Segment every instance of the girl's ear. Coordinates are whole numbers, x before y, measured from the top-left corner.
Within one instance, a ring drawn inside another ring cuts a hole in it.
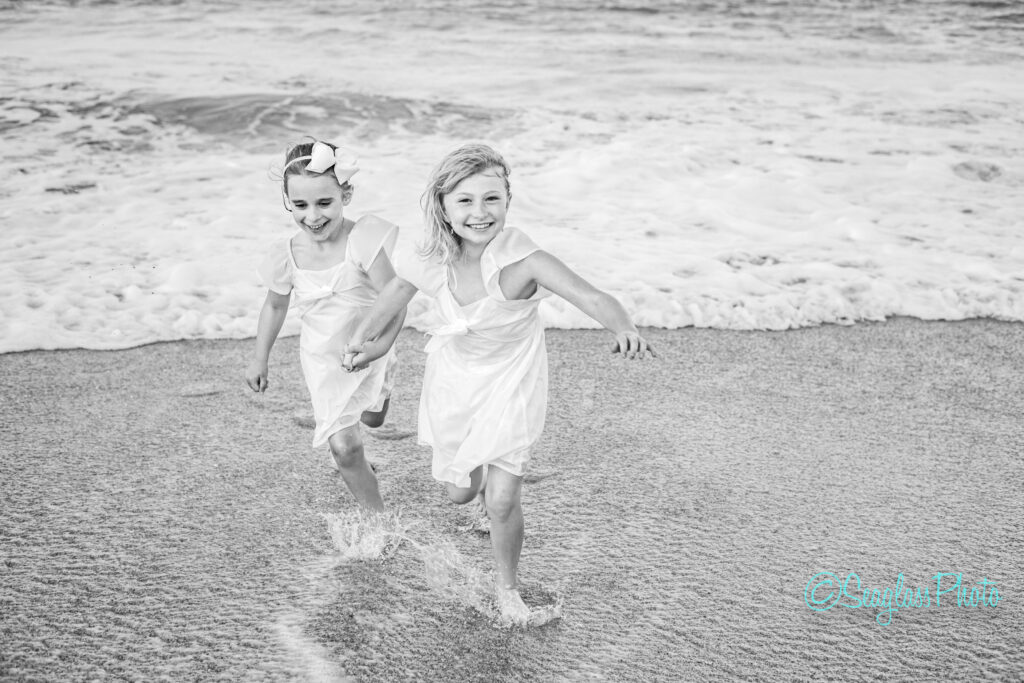
[[[342,203],[347,206],[351,201],[353,196],[354,190],[353,186],[342,186]]]

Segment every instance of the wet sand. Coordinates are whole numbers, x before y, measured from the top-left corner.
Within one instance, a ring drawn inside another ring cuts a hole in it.
[[[631,364],[605,354],[608,337],[599,331],[548,331],[551,383],[548,424],[523,496],[527,528],[521,575],[528,601],[563,600],[564,618],[538,629],[500,629],[481,611],[429,588],[420,553],[406,542],[379,560],[343,562],[337,556],[322,514],[351,512],[352,503],[323,450],[311,451],[308,409],[294,337],[280,340],[272,358],[270,392],[258,397],[241,380],[251,341],[204,341],[157,344],[124,351],[32,352],[0,356],[0,542],[0,677],[4,680],[612,680],[1019,680],[1024,674],[1024,515],[1019,495],[1024,488],[1024,325],[989,321],[934,323],[904,320],[773,333],[702,330],[648,330],[663,358]],[[465,561],[483,572],[491,567],[487,538],[463,529],[466,519],[430,478],[428,454],[411,438],[422,371],[422,335],[407,329],[400,339],[401,369],[388,427],[365,438],[385,495],[419,543],[450,542]],[[887,626],[877,623],[878,607],[809,609],[804,588],[821,571],[857,572],[866,588],[893,588],[902,572],[905,588],[930,588],[931,607],[900,609]],[[984,578],[998,583],[999,606],[957,606],[955,589],[935,603],[935,573],[960,573],[968,590]]]

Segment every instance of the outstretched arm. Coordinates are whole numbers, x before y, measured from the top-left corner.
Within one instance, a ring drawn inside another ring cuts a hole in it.
[[[536,251],[524,260],[529,274],[535,282],[565,299],[598,322],[615,335],[616,340],[612,350],[628,358],[643,358],[648,351],[653,357],[657,356],[654,350],[641,336],[626,310],[616,298],[592,285],[551,254],[544,251]]]
[[[268,374],[269,355],[286,317],[290,301],[290,294],[285,295],[269,290],[262,308],[258,322],[255,353],[245,373],[247,383],[253,391],[262,393],[269,387]]]
[[[404,321],[405,309],[417,291],[416,287],[402,278],[394,276],[380,292],[377,299],[352,336],[350,343],[346,346],[342,366],[349,371],[361,370],[374,360],[384,355],[394,341]]]

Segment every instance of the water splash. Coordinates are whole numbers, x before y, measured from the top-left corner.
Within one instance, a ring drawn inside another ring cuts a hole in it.
[[[403,523],[400,512],[392,513],[378,513],[358,509],[339,513],[322,513],[335,546],[344,560],[386,559],[395,553],[403,541],[411,541],[406,532],[407,528]]]
[[[494,620],[499,616],[493,600],[494,590],[494,579],[489,573],[471,565],[449,540],[441,540],[431,544],[419,545],[418,549],[424,565],[426,579],[429,587],[446,599],[472,607],[488,618]]]
[[[357,509],[335,513],[323,513],[333,542],[338,552],[336,564],[353,560],[386,560],[395,555],[404,543],[417,550],[424,567],[424,575],[428,586],[443,599],[472,608],[494,624],[501,627],[509,627],[514,625],[539,626],[561,618],[563,600],[556,596],[554,601],[540,606],[526,607],[527,612],[516,615],[508,608],[502,609],[497,597],[493,573],[473,565],[449,540],[424,531],[419,540],[410,535],[411,524],[407,524],[400,513],[374,513]]]
[[[428,585],[445,599],[471,607],[489,619],[494,625],[505,628],[516,626],[537,627],[561,618],[563,607],[563,599],[556,595],[554,602],[538,606],[522,605],[522,612],[502,603],[492,573],[475,567],[447,540],[441,540],[429,545],[417,545],[424,565]],[[527,598],[534,592],[540,593],[549,598],[547,591],[539,590],[527,594]]]
[[[564,598],[558,596],[553,603],[537,606],[529,606],[530,612],[526,626],[536,628],[557,620],[561,620],[563,613]]]

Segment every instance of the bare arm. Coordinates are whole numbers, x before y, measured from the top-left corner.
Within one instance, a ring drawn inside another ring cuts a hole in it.
[[[538,250],[524,260],[528,275],[539,285],[562,297],[609,330],[617,338],[613,350],[628,358],[643,357],[647,352],[656,357],[654,350],[639,334],[636,327],[628,313],[616,298],[592,285],[551,254]]]
[[[366,272],[375,288],[378,292],[382,291],[387,285],[396,275],[393,265],[389,257],[382,248],[377,254],[374,260]]]
[[[394,276],[380,292],[377,299],[352,336],[350,344],[346,346],[343,367],[350,371],[363,369],[371,362],[384,355],[393,343],[404,321],[406,307],[417,291],[416,287],[402,278]]]
[[[246,382],[254,392],[265,392],[269,385],[268,378],[269,355],[286,317],[290,301],[290,294],[284,295],[269,290],[259,315],[254,355],[246,371]]]
[[[390,259],[385,251],[381,249],[367,273],[378,292],[383,292],[389,283],[397,277]],[[394,317],[393,316],[386,326],[379,334],[371,338],[378,342],[385,353],[394,343],[404,323],[407,311],[407,306],[403,305]],[[366,338],[361,336],[355,336],[349,342],[362,341]],[[358,327],[355,335],[359,334]]]

